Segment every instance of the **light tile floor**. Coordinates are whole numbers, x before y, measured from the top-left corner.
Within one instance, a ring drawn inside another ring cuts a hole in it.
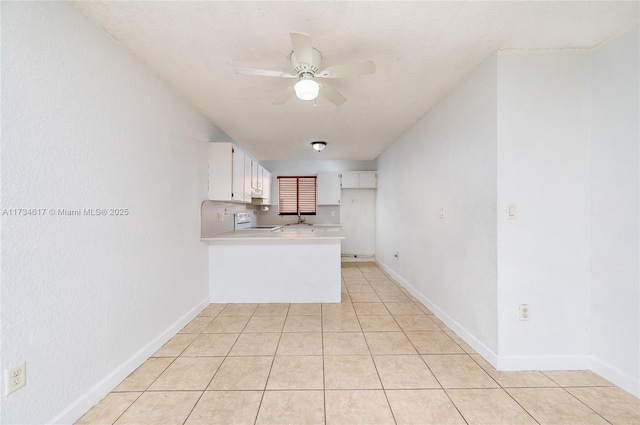
[[[79,420],[78,424],[386,424],[640,424],[640,401],[590,371],[550,371],[498,372],[418,301],[371,263],[345,263],[342,268],[343,282],[342,304],[212,304]]]

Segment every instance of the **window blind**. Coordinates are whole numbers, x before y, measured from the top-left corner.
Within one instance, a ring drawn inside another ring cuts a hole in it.
[[[278,176],[278,187],[279,191],[278,200],[278,209],[280,215],[297,215],[299,210],[301,215],[316,215],[316,176]]]

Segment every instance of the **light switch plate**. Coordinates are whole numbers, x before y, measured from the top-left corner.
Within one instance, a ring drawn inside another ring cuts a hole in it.
[[[516,205],[514,204],[508,204],[506,208],[506,218],[511,220],[515,220],[517,217],[517,212]]]

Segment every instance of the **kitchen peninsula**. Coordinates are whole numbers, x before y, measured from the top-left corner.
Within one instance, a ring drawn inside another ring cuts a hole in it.
[[[209,274],[210,298],[212,303],[336,303],[341,302],[341,258],[340,241],[345,238],[344,233],[317,229],[295,231],[234,231],[200,239],[209,244]]]

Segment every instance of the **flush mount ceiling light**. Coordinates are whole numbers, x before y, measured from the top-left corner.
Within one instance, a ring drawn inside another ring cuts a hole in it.
[[[319,152],[325,149],[327,143],[323,141],[315,141],[311,143],[311,145],[313,148],[315,150]]]
[[[313,77],[303,77],[294,85],[295,92],[297,97],[302,100],[313,100],[317,98],[319,93],[319,84],[315,80],[311,79]]]

